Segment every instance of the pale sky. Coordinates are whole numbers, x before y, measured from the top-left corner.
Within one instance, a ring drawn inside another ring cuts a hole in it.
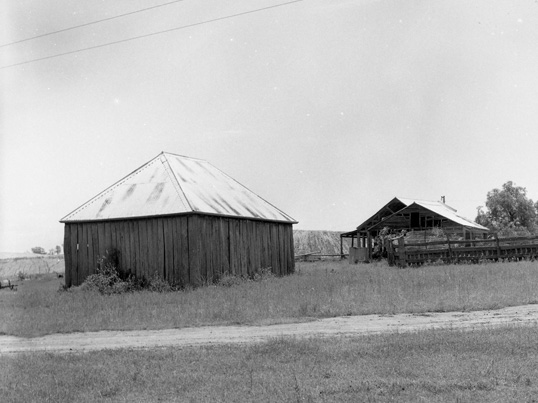
[[[295,229],[351,231],[395,196],[436,201],[442,196],[463,215],[474,220],[477,206],[484,205],[487,192],[509,180],[527,188],[529,198],[538,199],[538,135],[538,1],[503,1],[305,0],[301,2],[73,54],[1,69],[0,134],[0,252],[22,252],[39,245],[47,250],[63,242],[61,218],[162,151],[205,159],[300,222]],[[0,66],[4,66],[232,15],[285,2],[281,0],[188,0],[101,23],[0,48]],[[168,2],[153,0],[77,1],[73,0],[4,0],[0,6],[0,45]]]

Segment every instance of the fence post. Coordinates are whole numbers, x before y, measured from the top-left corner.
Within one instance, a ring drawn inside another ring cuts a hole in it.
[[[402,268],[407,266],[407,262],[405,246],[405,242],[404,237],[402,237],[398,239],[398,250],[399,260],[399,264]]]
[[[501,258],[501,253],[500,244],[499,240],[498,235],[496,232],[494,235],[496,241],[497,255],[497,260],[500,260]]]
[[[387,252],[387,258],[389,266],[393,266],[394,262],[394,251],[393,247],[392,240],[388,239],[385,239],[384,243],[385,243],[384,247]]]
[[[446,234],[448,249],[448,254],[449,262],[452,263],[453,259],[451,247],[450,243],[450,239],[448,234]]]

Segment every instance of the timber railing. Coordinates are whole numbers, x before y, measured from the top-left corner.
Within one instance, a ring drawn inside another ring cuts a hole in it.
[[[320,251],[297,254],[295,256],[295,261],[310,261],[321,260],[325,258],[337,258],[344,259],[350,254],[323,254],[321,250]]]
[[[538,236],[523,237],[500,238],[496,237],[487,239],[446,240],[412,243],[405,243],[404,237],[388,240],[385,244],[389,264],[401,266],[414,265],[440,261],[448,263],[469,262],[476,262],[490,260],[515,259],[538,259]]]

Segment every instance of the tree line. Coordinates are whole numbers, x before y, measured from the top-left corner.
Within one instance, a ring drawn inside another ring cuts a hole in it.
[[[538,233],[538,203],[527,197],[527,192],[526,188],[520,186],[516,186],[511,180],[503,184],[501,189],[496,188],[488,192],[485,207],[481,206],[477,208],[478,212],[475,222],[486,227],[502,236],[530,235]]]

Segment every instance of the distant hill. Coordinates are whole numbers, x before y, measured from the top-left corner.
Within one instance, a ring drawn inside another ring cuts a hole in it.
[[[294,240],[294,250],[296,255],[312,252],[317,252],[321,251],[321,254],[340,254],[340,234],[344,232],[334,231],[310,230],[293,230]],[[349,239],[344,239],[343,250],[346,255],[349,251],[349,247],[350,243]]]

